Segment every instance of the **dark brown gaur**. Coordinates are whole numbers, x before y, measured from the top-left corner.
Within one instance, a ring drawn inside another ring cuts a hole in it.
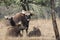
[[[34,15],[29,11],[25,11],[24,15],[22,12],[18,13],[15,13],[17,14],[10,18],[6,18],[10,20],[11,27],[12,25],[13,27],[17,25],[15,24],[18,24],[21,20],[22,25],[26,28],[26,33],[28,33],[29,23],[30,20],[32,15]]]

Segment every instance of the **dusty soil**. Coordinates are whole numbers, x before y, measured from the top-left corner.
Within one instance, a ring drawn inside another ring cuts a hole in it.
[[[30,33],[33,29],[33,27],[39,28],[39,29],[41,33],[39,37],[38,35],[33,37],[34,36],[29,37],[27,36],[25,31],[24,30],[23,37],[17,36],[19,37],[15,37],[7,36],[8,28],[9,27],[4,24],[8,22],[4,22],[4,20],[0,21],[0,40],[55,40],[55,36],[53,28],[52,21],[51,19],[47,20],[40,19],[38,20],[34,20],[30,21],[29,30]],[[60,33],[60,20],[58,19],[57,18],[57,23],[59,31]]]

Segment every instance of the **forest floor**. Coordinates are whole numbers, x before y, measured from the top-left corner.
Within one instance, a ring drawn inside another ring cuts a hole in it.
[[[54,30],[53,29],[52,20],[51,19],[47,20],[46,18],[46,20],[40,19],[38,20],[32,20],[30,21],[29,30],[27,31],[31,32],[33,29],[33,27],[39,28],[40,32],[41,32],[40,36],[36,37],[37,36],[32,37],[34,36],[28,37],[25,32],[24,30],[23,37],[17,36],[19,37],[15,37],[7,36],[8,28],[8,27],[4,24],[8,22],[4,22],[4,20],[0,21],[0,40],[56,40],[55,37]],[[58,19],[57,18],[57,23],[59,31],[60,33],[60,20]]]

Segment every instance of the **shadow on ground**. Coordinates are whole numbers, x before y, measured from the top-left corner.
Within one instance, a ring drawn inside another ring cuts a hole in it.
[[[41,32],[39,28],[35,28],[35,26],[32,31],[29,32],[28,37],[37,37],[41,36]]]

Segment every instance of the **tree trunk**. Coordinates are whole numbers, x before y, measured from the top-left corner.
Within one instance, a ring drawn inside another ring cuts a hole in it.
[[[59,40],[59,33],[56,21],[55,10],[55,2],[54,1],[56,0],[52,0],[50,1],[51,3],[51,11],[52,21],[55,34],[56,38],[56,40]]]
[[[24,9],[22,10],[28,11],[26,10],[30,11],[29,10],[28,0],[20,0],[22,8]]]

